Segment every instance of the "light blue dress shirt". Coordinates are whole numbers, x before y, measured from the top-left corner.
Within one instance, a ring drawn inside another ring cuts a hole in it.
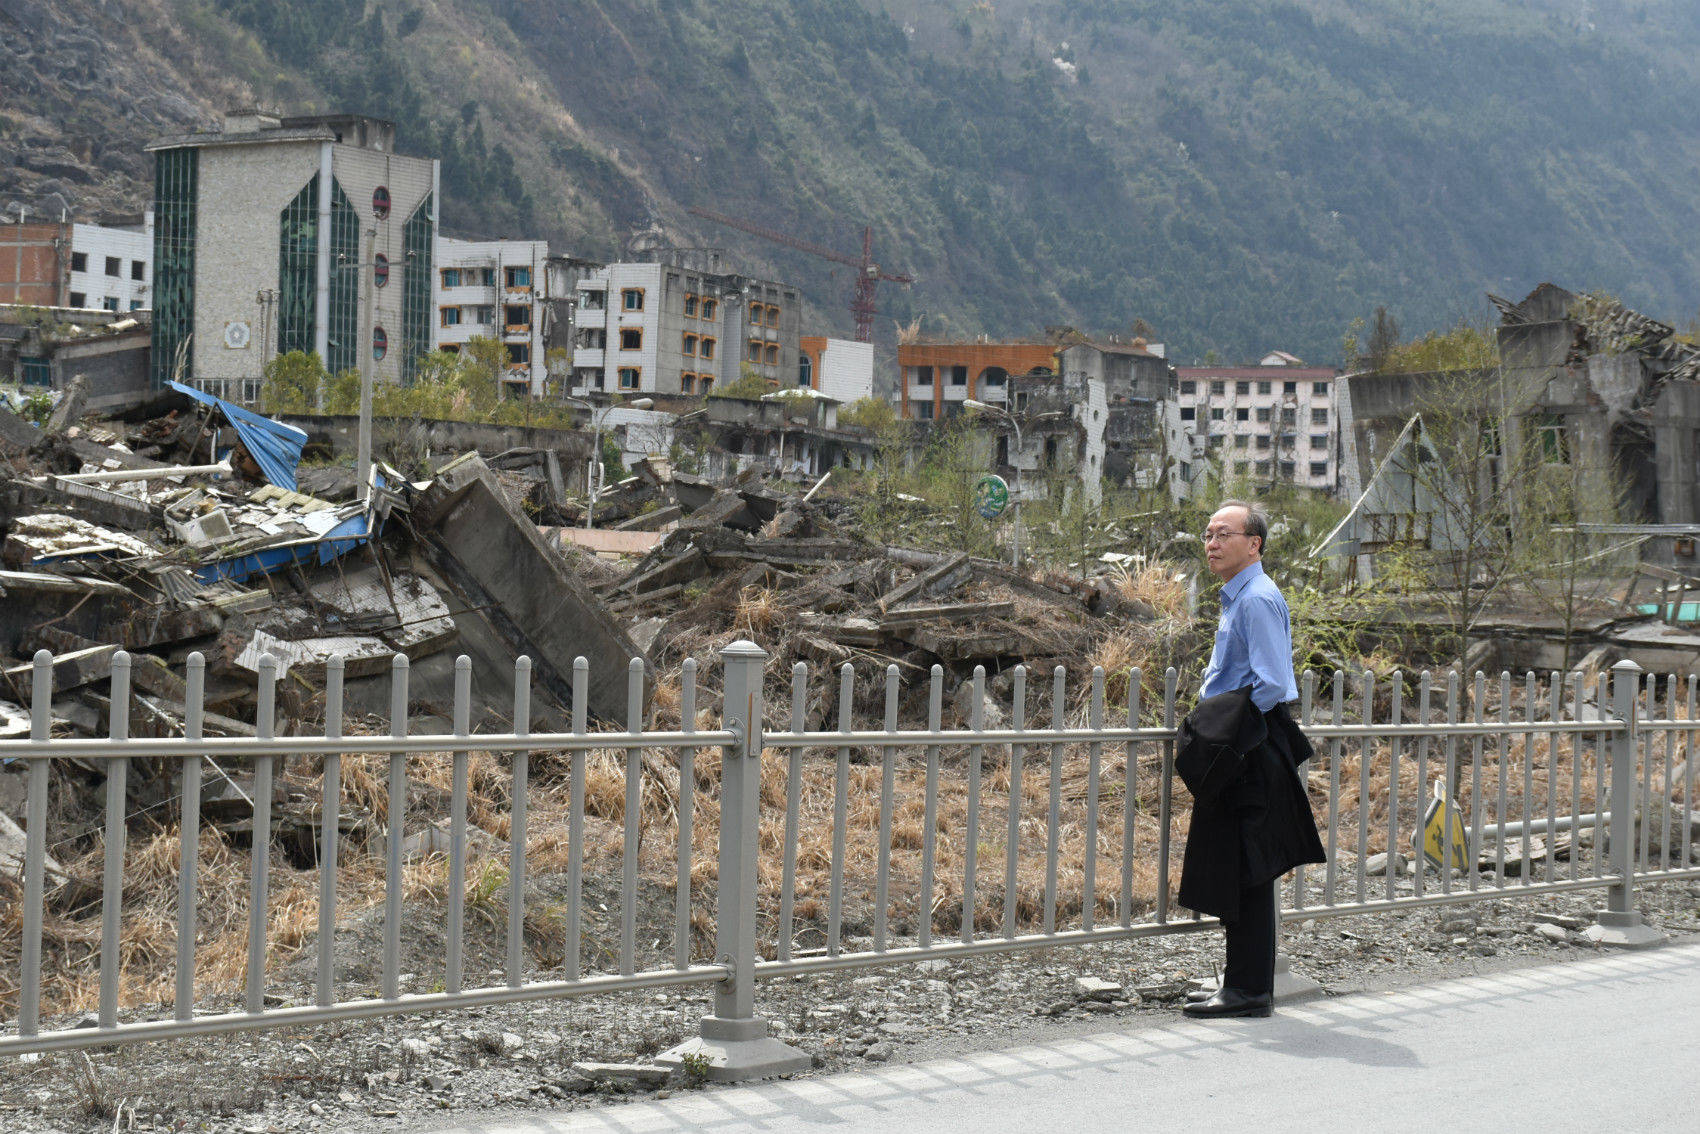
[[[1276,585],[1269,579],[1259,562],[1252,562],[1225,584],[1221,592],[1221,612],[1212,655],[1203,677],[1201,698],[1251,686],[1251,699],[1258,709],[1266,712],[1279,703],[1295,700],[1298,695],[1293,664],[1290,610]]]

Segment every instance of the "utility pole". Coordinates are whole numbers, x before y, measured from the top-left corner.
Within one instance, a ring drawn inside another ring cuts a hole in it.
[[[356,286],[363,286],[364,294],[362,332],[359,345],[361,364],[361,378],[357,446],[357,498],[363,502],[368,500],[371,465],[373,392],[373,345],[372,338],[374,322],[373,309],[375,289],[369,279]],[[375,261],[375,229],[368,229],[366,253],[363,264],[357,268],[357,272],[364,274]]]

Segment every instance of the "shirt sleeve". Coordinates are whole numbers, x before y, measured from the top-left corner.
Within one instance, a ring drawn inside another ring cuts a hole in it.
[[[1294,683],[1290,627],[1284,606],[1276,599],[1260,595],[1247,602],[1244,614],[1243,630],[1251,673],[1252,701],[1260,711],[1266,712],[1294,695]]]

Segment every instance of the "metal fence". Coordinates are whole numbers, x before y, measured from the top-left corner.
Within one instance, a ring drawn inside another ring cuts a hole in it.
[[[754,1000],[757,982],[777,976],[1198,931],[1216,924],[1173,906],[1186,809],[1172,772],[1179,693],[1173,669],[1147,694],[1144,674],[1093,671],[1086,689],[1070,689],[1059,666],[1046,696],[1033,696],[1024,667],[1008,673],[1007,709],[977,668],[966,691],[966,727],[944,728],[945,672],[935,666],[926,687],[926,729],[898,729],[904,695],[896,665],[875,676],[846,666],[824,683],[795,667],[788,708],[764,706],[764,651],[743,641],[721,651],[721,728],[697,731],[698,672],[686,662],[677,691],[678,731],[646,731],[643,662],[630,665],[626,728],[592,732],[587,718],[588,664],[575,664],[571,732],[530,733],[529,662],[515,666],[511,732],[471,733],[471,662],[457,660],[452,735],[408,735],[408,659],[393,660],[389,735],[343,736],[343,669],[328,665],[323,736],[273,736],[277,670],[270,658],[260,664],[254,737],[204,737],[205,664],[191,655],[181,737],[130,737],[130,658],[114,658],[108,740],[51,738],[52,656],[38,653],[33,672],[31,739],[0,742],[0,759],[28,765],[20,908],[1,921],[18,962],[0,970],[0,996],[15,976],[15,1019],[0,1026],[0,1055],[696,983],[714,988],[703,1040],[723,1079],[799,1066],[771,1050],[744,1058],[730,1047],[768,1043]],[[1281,894],[1285,920],[1383,912],[1585,888],[1608,891],[1602,925],[1633,933],[1637,881],[1697,877],[1692,836],[1696,679],[1650,678],[1626,662],[1596,681],[1563,675],[1461,679],[1335,674],[1327,686],[1304,674],[1300,715],[1318,755],[1304,771],[1329,855],[1327,865],[1298,871]],[[55,919],[47,884],[50,767],[65,759],[106,765],[97,1027],[43,1027],[44,927]],[[152,1018],[126,983],[124,937],[128,767],[140,758],[174,765],[177,857],[175,964],[166,1018]],[[448,820],[440,919],[444,934],[440,990],[403,989],[407,821],[386,822],[360,847],[342,835],[349,753],[382,760],[385,818],[407,816],[411,768],[446,763]],[[196,981],[203,771],[211,761],[252,768],[252,842],[246,891],[246,959],[239,991]],[[310,991],[293,1005],[270,995],[288,980],[269,964],[273,778],[288,760],[318,761],[323,786],[314,851],[317,891]],[[381,939],[374,986],[338,973],[339,880],[355,859],[381,857]],[[544,765],[564,806],[547,838],[566,837],[557,955],[529,947],[544,837],[530,826],[533,769]],[[1459,872],[1398,871],[1437,777],[1463,811],[1477,862]],[[468,985],[467,905],[497,891],[506,910],[492,983]],[[469,883],[481,853],[468,809],[474,755],[480,779],[500,779],[505,849]],[[585,886],[603,881],[616,910],[592,933]],[[880,728],[857,724],[857,692],[884,701]]]

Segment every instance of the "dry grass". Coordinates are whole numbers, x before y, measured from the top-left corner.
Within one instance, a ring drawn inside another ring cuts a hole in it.
[[[1148,604],[1166,618],[1182,618],[1186,612],[1186,573],[1176,569],[1174,565],[1158,560],[1154,560],[1135,568],[1118,567],[1115,576],[1115,586],[1124,599]]]

